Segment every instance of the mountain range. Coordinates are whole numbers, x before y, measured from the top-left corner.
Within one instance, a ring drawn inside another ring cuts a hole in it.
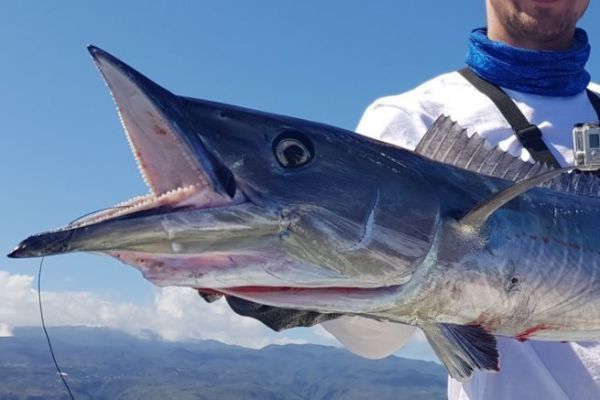
[[[273,345],[257,350],[224,344],[217,341],[169,342],[153,337],[142,339],[117,331],[101,328],[77,327],[49,328],[56,356],[77,399],[147,399],[193,399],[262,400],[403,399],[419,400],[442,399],[446,397],[446,372],[438,363],[394,357],[374,361],[361,358],[341,348],[304,344]],[[38,400],[68,399],[67,393],[56,372],[41,328],[16,328],[13,337],[0,337],[0,400]]]

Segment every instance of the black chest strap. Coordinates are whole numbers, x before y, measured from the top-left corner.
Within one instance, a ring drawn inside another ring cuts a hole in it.
[[[558,168],[561,166],[542,139],[542,131],[535,125],[530,123],[510,97],[499,87],[483,79],[474,73],[471,69],[467,67],[458,71],[464,78],[483,94],[487,96],[496,106],[511,126],[515,135],[524,148],[526,148],[536,162],[542,163]],[[588,97],[600,121],[600,98],[594,93],[587,89]]]
[[[588,89],[586,89],[587,94],[590,101],[596,113],[598,118],[598,122],[600,122],[600,97],[595,93]]]
[[[535,125],[530,123],[510,97],[499,87],[483,79],[474,73],[471,69],[467,67],[458,71],[466,80],[493,102],[511,126],[515,135],[524,148],[528,150],[533,159],[537,162],[555,167],[560,169],[560,165],[547,146],[542,139],[542,131]]]

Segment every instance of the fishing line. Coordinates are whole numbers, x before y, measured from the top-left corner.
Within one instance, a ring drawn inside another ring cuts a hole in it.
[[[42,257],[39,264],[37,285],[38,295],[38,302],[42,327],[48,344],[49,350],[57,372],[63,384],[66,389],[71,400],[75,399],[70,387],[59,365],[54,352],[50,337],[47,330],[45,322],[42,303],[41,286],[42,267],[43,265],[44,257]],[[98,213],[111,210],[126,208],[126,206],[117,206],[115,207],[111,207],[95,211],[83,215],[70,222],[67,226],[71,225],[83,219],[84,218],[92,215]]]
[[[69,395],[71,400],[74,400],[74,396],[66,379],[64,374],[61,369],[56,358],[48,332],[45,323],[42,304],[41,285],[42,268],[44,259],[43,256],[40,261],[38,272],[38,279],[37,283],[38,295],[38,301],[41,320],[43,330],[48,344],[49,350],[57,372],[63,383]]]
[[[109,207],[90,212],[82,215],[75,219],[70,222],[69,223],[66,227],[68,227],[78,222],[87,217],[94,216],[92,215],[98,214],[109,211],[118,210],[130,207],[125,205],[123,206],[119,206]]]

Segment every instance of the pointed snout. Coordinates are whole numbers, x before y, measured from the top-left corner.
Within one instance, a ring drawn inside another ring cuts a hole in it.
[[[130,250],[154,253],[168,254],[184,252],[198,253],[236,249],[260,247],[280,240],[281,223],[277,213],[267,213],[264,208],[245,202],[237,205],[207,209],[194,209],[169,212],[159,208],[78,227],[43,233],[29,237],[20,243],[8,256],[12,258],[38,257],[80,251],[108,252],[119,250]]]
[[[10,258],[26,258],[47,256],[48,255],[61,254],[69,251],[69,244],[71,240],[72,231],[55,231],[31,236],[19,243],[7,256]]]

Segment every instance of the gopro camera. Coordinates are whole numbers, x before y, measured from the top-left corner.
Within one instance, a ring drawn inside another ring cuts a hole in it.
[[[581,170],[595,170],[600,169],[600,123],[581,123],[575,125],[573,131],[573,146],[575,165]]]

